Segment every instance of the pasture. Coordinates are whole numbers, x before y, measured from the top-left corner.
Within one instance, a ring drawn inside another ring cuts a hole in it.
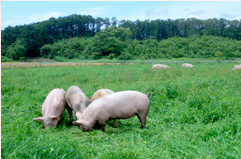
[[[1,69],[1,158],[44,158],[53,159],[58,158],[63,159],[86,158],[117,158],[115,159],[131,158],[241,158],[241,70],[231,71],[235,63],[194,63],[195,68],[181,68],[181,63],[172,63],[168,64],[172,69],[168,70],[152,70],[152,64],[116,65],[61,67],[23,68]],[[59,123],[58,128],[42,129],[42,123],[31,120],[35,117],[41,116],[41,106],[45,98],[50,91],[55,88],[62,88],[66,91],[71,85],[77,85],[90,97],[97,90],[101,88],[108,88],[116,92],[124,90],[136,90],[144,93],[151,92],[151,102],[149,114],[147,115],[146,128],[142,129],[139,121],[137,117],[124,120],[117,120],[119,128],[114,128],[113,121],[110,121],[107,125],[104,133],[100,130],[95,130],[83,133],[76,125],[69,125],[69,117],[67,111],[64,112],[64,119]]]

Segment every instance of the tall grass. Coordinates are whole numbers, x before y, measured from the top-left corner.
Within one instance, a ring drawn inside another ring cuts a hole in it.
[[[4,158],[77,158],[125,158],[241,158],[241,72],[239,71],[231,71],[234,63],[196,63],[195,68],[189,69],[181,68],[181,64],[170,63],[172,70],[152,70],[150,64],[102,66],[24,68],[2,69],[1,90],[1,157]],[[66,90],[73,85],[77,85],[90,97],[97,90],[101,88],[108,88],[116,92],[124,90],[136,90],[144,93],[151,92],[151,105],[147,120],[145,129],[140,129],[140,123],[137,117],[124,120],[118,120],[118,128],[114,128],[112,120],[106,127],[106,133],[99,130],[84,133],[75,126],[68,125],[69,121],[69,117],[66,110],[64,114],[64,118],[59,124],[58,128],[42,129],[42,124],[31,119],[35,117],[41,116],[41,105],[48,93],[55,88],[62,88]]]

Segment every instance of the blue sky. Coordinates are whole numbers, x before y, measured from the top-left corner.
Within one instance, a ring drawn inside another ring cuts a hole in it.
[[[241,1],[1,1],[1,30],[8,26],[13,26],[33,23],[42,21],[47,20],[52,17],[56,18],[66,16],[73,14],[90,15],[94,17],[108,18],[117,17],[118,20],[130,20],[134,21],[138,19],[140,20],[151,19],[149,20],[164,19],[162,20],[171,19],[188,18],[195,17],[199,19],[219,18],[223,18],[231,20],[241,20]]]

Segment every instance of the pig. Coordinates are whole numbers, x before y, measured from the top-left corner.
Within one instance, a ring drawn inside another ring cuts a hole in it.
[[[170,69],[172,68],[166,65],[160,64],[156,64],[152,66],[152,69]]]
[[[195,67],[191,64],[187,63],[184,63],[183,62],[182,67],[188,68],[192,68]]]
[[[241,64],[240,65],[236,65],[230,70],[241,70]]]
[[[65,95],[65,91],[62,89],[60,89],[56,88],[58,89],[53,89],[47,96],[42,105],[42,113],[43,117],[33,118],[33,120],[37,120],[38,121],[43,122],[43,126],[47,129],[51,127],[56,127],[58,122],[61,118],[65,109],[66,104]]]
[[[107,123],[109,120],[118,119],[125,119],[130,118],[136,115],[137,115],[141,123],[141,127],[143,128],[145,127],[146,117],[149,111],[150,103],[149,98],[150,94],[148,91],[147,95],[137,91],[120,91],[122,92],[118,92],[111,94],[107,95],[96,100],[91,103],[85,110],[77,121],[73,122],[73,124],[79,125],[83,132],[89,131],[90,129],[99,126],[103,132],[104,130],[105,132],[105,127]]]
[[[93,101],[97,99],[106,95],[114,93],[112,90],[108,89],[101,89],[97,90],[93,95],[92,94],[91,101]]]
[[[100,89],[98,90],[92,95],[91,100],[92,101],[93,101],[99,98],[109,94],[116,93],[109,89]],[[118,128],[116,127],[118,127],[116,119],[114,121],[114,127]]]
[[[73,120],[72,110],[73,111],[74,111],[76,119],[78,120],[80,117],[80,116],[86,108],[91,102],[91,101],[87,95],[77,86],[72,86],[67,90],[66,95],[67,106],[66,108],[68,112],[70,119],[70,124],[72,124]]]

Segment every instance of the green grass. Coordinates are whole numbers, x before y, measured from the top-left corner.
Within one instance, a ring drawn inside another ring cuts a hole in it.
[[[181,63],[170,63],[172,70],[152,70],[152,64],[100,66],[62,67],[26,68],[2,69],[1,76],[1,158],[62,158],[66,159],[81,158],[157,158],[241,158],[241,71],[230,71],[235,63],[194,63],[195,68],[191,69],[181,68]],[[114,128],[112,120],[106,127],[106,133],[99,130],[84,133],[75,126],[68,125],[69,121],[69,117],[66,110],[64,114],[64,120],[60,122],[58,127],[45,130],[40,122],[34,121],[31,118],[41,116],[41,106],[45,98],[50,91],[55,88],[62,88],[66,91],[71,85],[77,85],[90,97],[97,90],[101,88],[108,88],[114,91],[131,90],[136,90],[144,93],[151,92],[151,105],[147,120],[145,129],[140,129],[140,123],[137,117],[124,120],[118,120],[118,128]]]

